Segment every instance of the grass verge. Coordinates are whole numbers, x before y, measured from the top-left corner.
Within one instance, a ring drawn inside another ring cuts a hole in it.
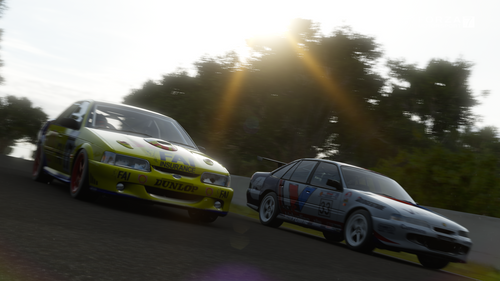
[[[488,266],[470,262],[466,264],[458,263],[451,263],[445,268],[442,270],[484,281],[496,281],[500,280],[500,271],[496,269],[492,266]],[[397,258],[416,263],[419,263],[416,255],[408,253],[376,249],[375,252]],[[232,204],[231,203],[230,212],[246,216],[259,220],[258,213],[248,207]],[[281,226],[283,227],[306,233],[320,237],[324,235],[319,231],[314,230],[295,225],[293,224],[285,223]]]

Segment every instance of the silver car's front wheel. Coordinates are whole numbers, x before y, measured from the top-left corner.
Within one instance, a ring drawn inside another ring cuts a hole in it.
[[[277,197],[275,193],[271,192],[266,195],[261,202],[259,208],[259,218],[262,224],[268,226],[274,227],[278,227],[284,222],[276,218],[279,212],[278,209],[278,204]]]
[[[345,226],[345,238],[347,246],[352,249],[357,251],[368,252],[373,250],[374,246],[373,247],[372,234],[373,232],[372,227],[372,223],[370,214],[365,210],[359,210],[352,213],[349,217]]]

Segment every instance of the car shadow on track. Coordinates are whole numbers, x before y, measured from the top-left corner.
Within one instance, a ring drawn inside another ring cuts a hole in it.
[[[385,254],[379,253],[373,251],[368,253],[363,253],[359,252],[356,254],[362,255],[366,255],[375,257],[400,264],[431,271],[439,271],[445,274],[449,274],[451,276],[456,276],[456,274],[442,270],[437,270],[429,269],[424,267],[418,263],[390,256]],[[297,230],[281,227],[280,226],[279,230],[289,232],[299,236],[305,239],[312,239],[322,243],[326,243],[332,246],[351,251],[348,247],[344,242],[336,243],[327,241],[325,238],[321,237],[308,233]]]
[[[205,227],[220,227],[217,223],[217,221],[213,223],[202,223],[192,220],[188,215],[187,210],[179,208],[171,207],[139,199],[129,198],[122,196],[95,192],[95,197],[86,201],[79,200],[71,198],[68,184],[54,179],[46,186],[51,188],[56,192],[67,197],[68,200],[73,200],[76,202],[92,204],[93,206],[123,212],[140,215],[153,218],[172,221]]]

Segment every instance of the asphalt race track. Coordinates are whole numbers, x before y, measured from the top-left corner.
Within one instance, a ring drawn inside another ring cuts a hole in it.
[[[337,245],[329,244],[323,239],[281,228],[277,229],[262,226],[258,221],[234,214],[221,218],[211,224],[200,224],[190,221],[186,211],[161,206],[141,204],[109,197],[102,197],[92,202],[85,202],[73,199],[69,194],[69,187],[55,180],[50,185],[33,182],[30,176],[31,162],[0,155],[0,280],[18,280],[22,281],[47,280],[221,280],[433,280],[471,280],[466,278],[441,271],[432,271],[415,264],[376,254],[370,255],[357,253],[349,250],[342,244]]]

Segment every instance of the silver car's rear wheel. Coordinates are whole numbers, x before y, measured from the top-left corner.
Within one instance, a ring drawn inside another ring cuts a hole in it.
[[[347,220],[345,227],[345,238],[347,246],[352,249],[357,251],[366,252],[372,251],[374,248],[372,239],[372,235],[373,231],[371,217],[367,210],[358,210],[351,214]]]
[[[275,227],[279,227],[284,221],[277,219],[277,215],[279,214],[277,197],[275,193],[272,192],[267,194],[261,202],[259,208],[259,218],[262,224],[268,226]]]

